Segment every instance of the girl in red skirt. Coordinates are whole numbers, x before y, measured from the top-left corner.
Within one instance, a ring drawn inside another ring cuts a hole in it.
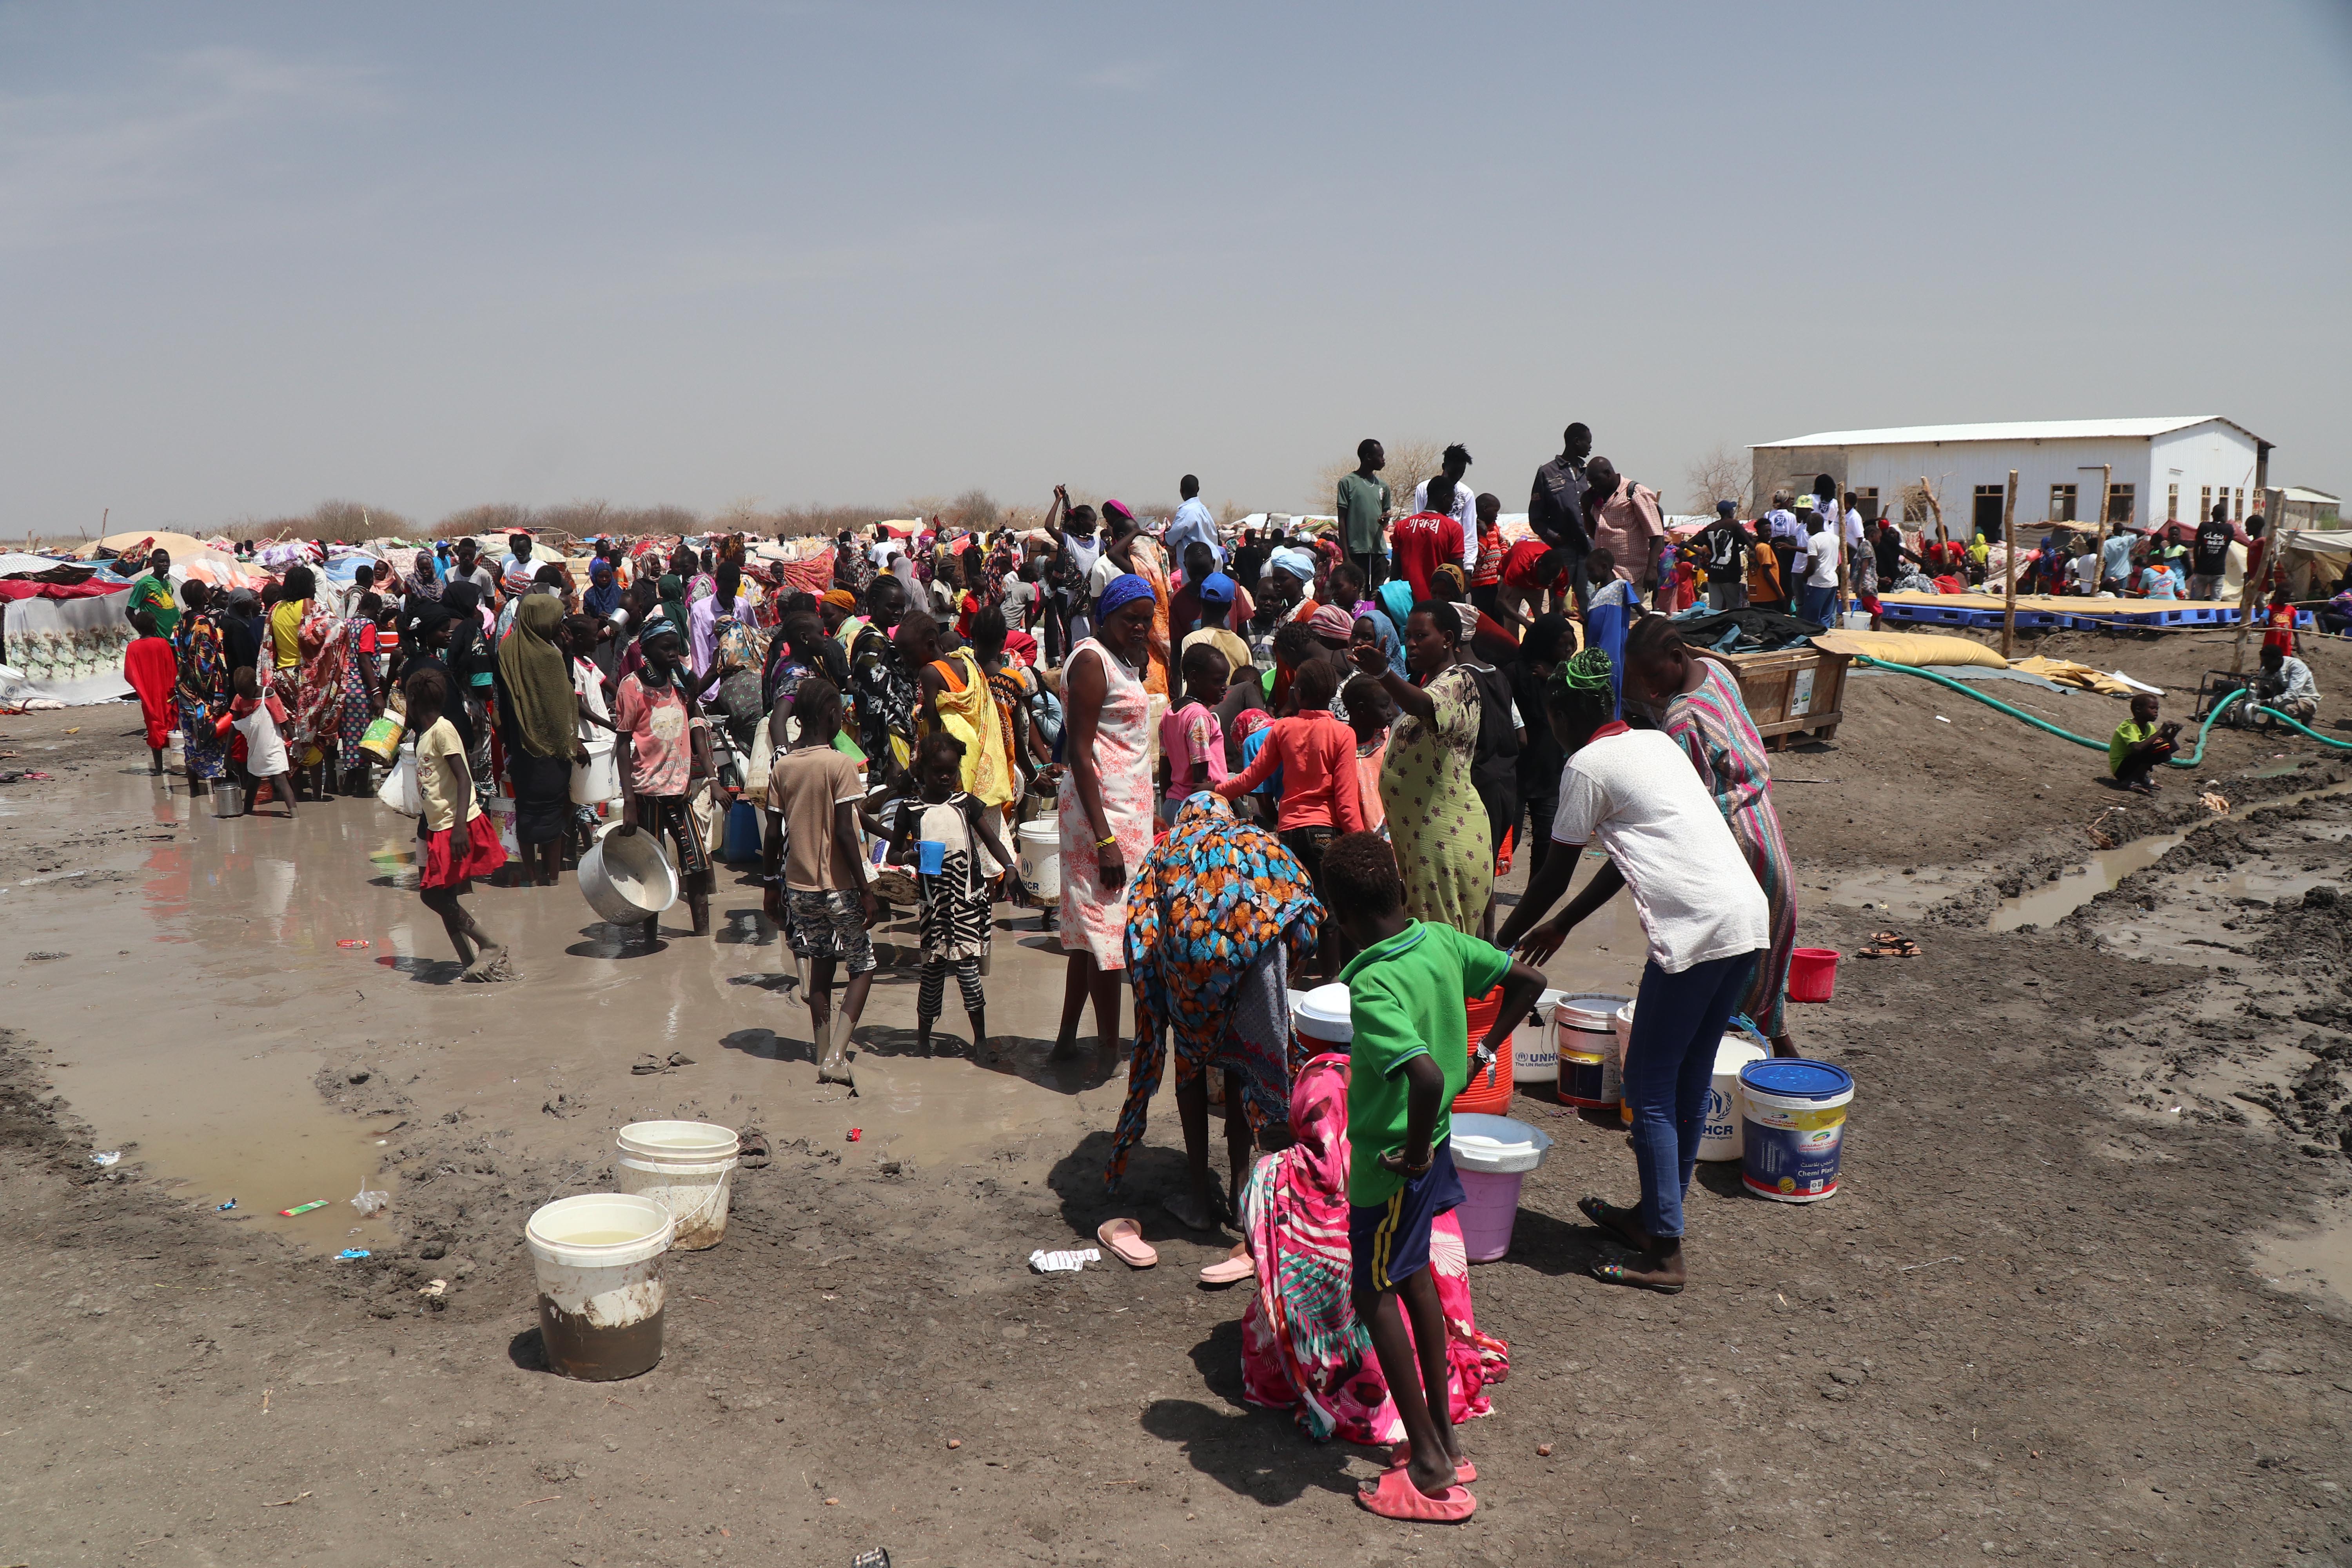
[[[421,898],[442,921],[464,969],[462,979],[481,984],[514,978],[505,948],[490,941],[459,898],[471,889],[471,879],[496,871],[507,860],[497,832],[478,805],[462,742],[454,725],[443,716],[449,695],[447,682],[438,669],[425,668],[414,671],[405,684],[406,721],[411,732],[416,735],[415,765],[425,809],[419,820]]]

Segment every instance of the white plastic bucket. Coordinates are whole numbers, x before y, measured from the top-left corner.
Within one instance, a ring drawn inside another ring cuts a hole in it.
[[[1016,829],[1017,876],[1025,894],[1037,905],[1058,903],[1060,889],[1060,828],[1057,816],[1022,823]]]
[[[658,1121],[625,1124],[617,1134],[616,1182],[623,1194],[649,1197],[662,1205],[675,1221],[671,1250],[701,1250],[714,1246],[723,1237],[729,1215],[732,1173],[738,1165],[739,1137],[733,1131],[708,1123],[679,1121]]]
[[[1629,999],[1614,994],[1577,993],[1562,994],[1553,1007],[1551,1031],[1556,1041],[1559,1097],[1563,1102],[1586,1109],[1604,1109],[1617,1105],[1620,1097],[1618,1067],[1621,1058],[1616,1016],[1621,1005],[1629,1005]]]
[[[1739,1073],[1743,1123],[1742,1181],[1748,1191],[1780,1202],[1810,1203],[1833,1196],[1838,1188],[1843,1128],[1855,1087],[1851,1074],[1831,1064],[1801,1058],[1772,1058],[1748,1064]]]
[[[1557,1080],[1558,1047],[1554,1031],[1554,1016],[1557,1005],[1570,994],[1558,989],[1547,989],[1536,1004],[1536,1026],[1520,1026],[1513,1035],[1514,1075],[1517,1081],[1530,1083]]]
[[[1739,1073],[1749,1063],[1765,1059],[1769,1053],[1742,1034],[1727,1033],[1720,1040],[1714,1065],[1710,1091],[1703,1115],[1702,1134],[1696,1156],[1700,1162],[1725,1162],[1741,1160],[1744,1150]]]
[[[1502,1258],[1509,1249],[1524,1174],[1541,1164],[1553,1141],[1542,1131],[1507,1117],[1463,1112],[1451,1116],[1450,1150],[1465,1198],[1456,1213],[1469,1262],[1486,1262]]]
[[[535,1266],[543,1346],[551,1371],[590,1382],[637,1376],[661,1360],[664,1295],[659,1266],[675,1229],[669,1211],[649,1197],[623,1194],[591,1194],[558,1200],[537,1210],[527,1222],[525,1236]]]
[[[520,847],[516,833],[516,805],[511,797],[493,796],[481,801],[483,811],[498,829],[501,845],[510,859],[520,858]]]
[[[1344,1047],[1352,1042],[1351,1015],[1348,987],[1338,982],[1292,994],[1291,1002],[1293,1029],[1304,1039],[1329,1047]]]
[[[575,805],[593,805],[619,798],[622,795],[614,750],[609,747],[600,752],[591,749],[585,762],[573,763],[569,797]]]

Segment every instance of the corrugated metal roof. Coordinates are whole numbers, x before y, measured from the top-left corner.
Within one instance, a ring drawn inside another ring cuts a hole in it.
[[[2243,426],[2217,415],[2165,417],[2018,422],[1916,426],[1827,432],[1754,445],[1765,447],[1784,447],[2037,440],[2147,438],[2214,420],[2254,435]]]
[[[2292,502],[2338,502],[2340,498],[2330,493],[2300,487],[2286,487],[2283,492],[2283,500]]]

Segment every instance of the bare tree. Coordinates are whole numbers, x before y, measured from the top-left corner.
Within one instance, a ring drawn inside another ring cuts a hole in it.
[[[1746,508],[1752,465],[1744,451],[1719,441],[1707,452],[1686,466],[1684,476],[1691,497],[1690,511],[1695,514],[1712,514],[1719,501],[1727,500]]]

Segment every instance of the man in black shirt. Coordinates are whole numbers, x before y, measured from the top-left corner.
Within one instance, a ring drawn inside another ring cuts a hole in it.
[[[2228,549],[2236,535],[2228,519],[2226,503],[2216,503],[2209,519],[2200,523],[2194,535],[2188,597],[2193,600],[2219,600],[2222,595],[2222,584],[2227,568]]]
[[[1707,605],[1711,611],[1721,612],[1747,607],[1746,575],[1748,556],[1755,542],[1736,518],[1737,503],[1725,499],[1717,502],[1717,519],[1703,531],[1699,541],[1706,552]]]
[[[1261,542],[1259,534],[1254,530],[1244,530],[1242,545],[1234,555],[1232,574],[1255,598],[1258,592],[1263,567],[1269,552]]]
[[[1567,552],[1570,559],[1570,574],[1580,607],[1588,596],[1586,562],[1591,544],[1585,512],[1586,479],[1584,468],[1593,443],[1589,427],[1578,422],[1565,427],[1562,454],[1539,467],[1532,485],[1528,511],[1529,529],[1543,542]]]

